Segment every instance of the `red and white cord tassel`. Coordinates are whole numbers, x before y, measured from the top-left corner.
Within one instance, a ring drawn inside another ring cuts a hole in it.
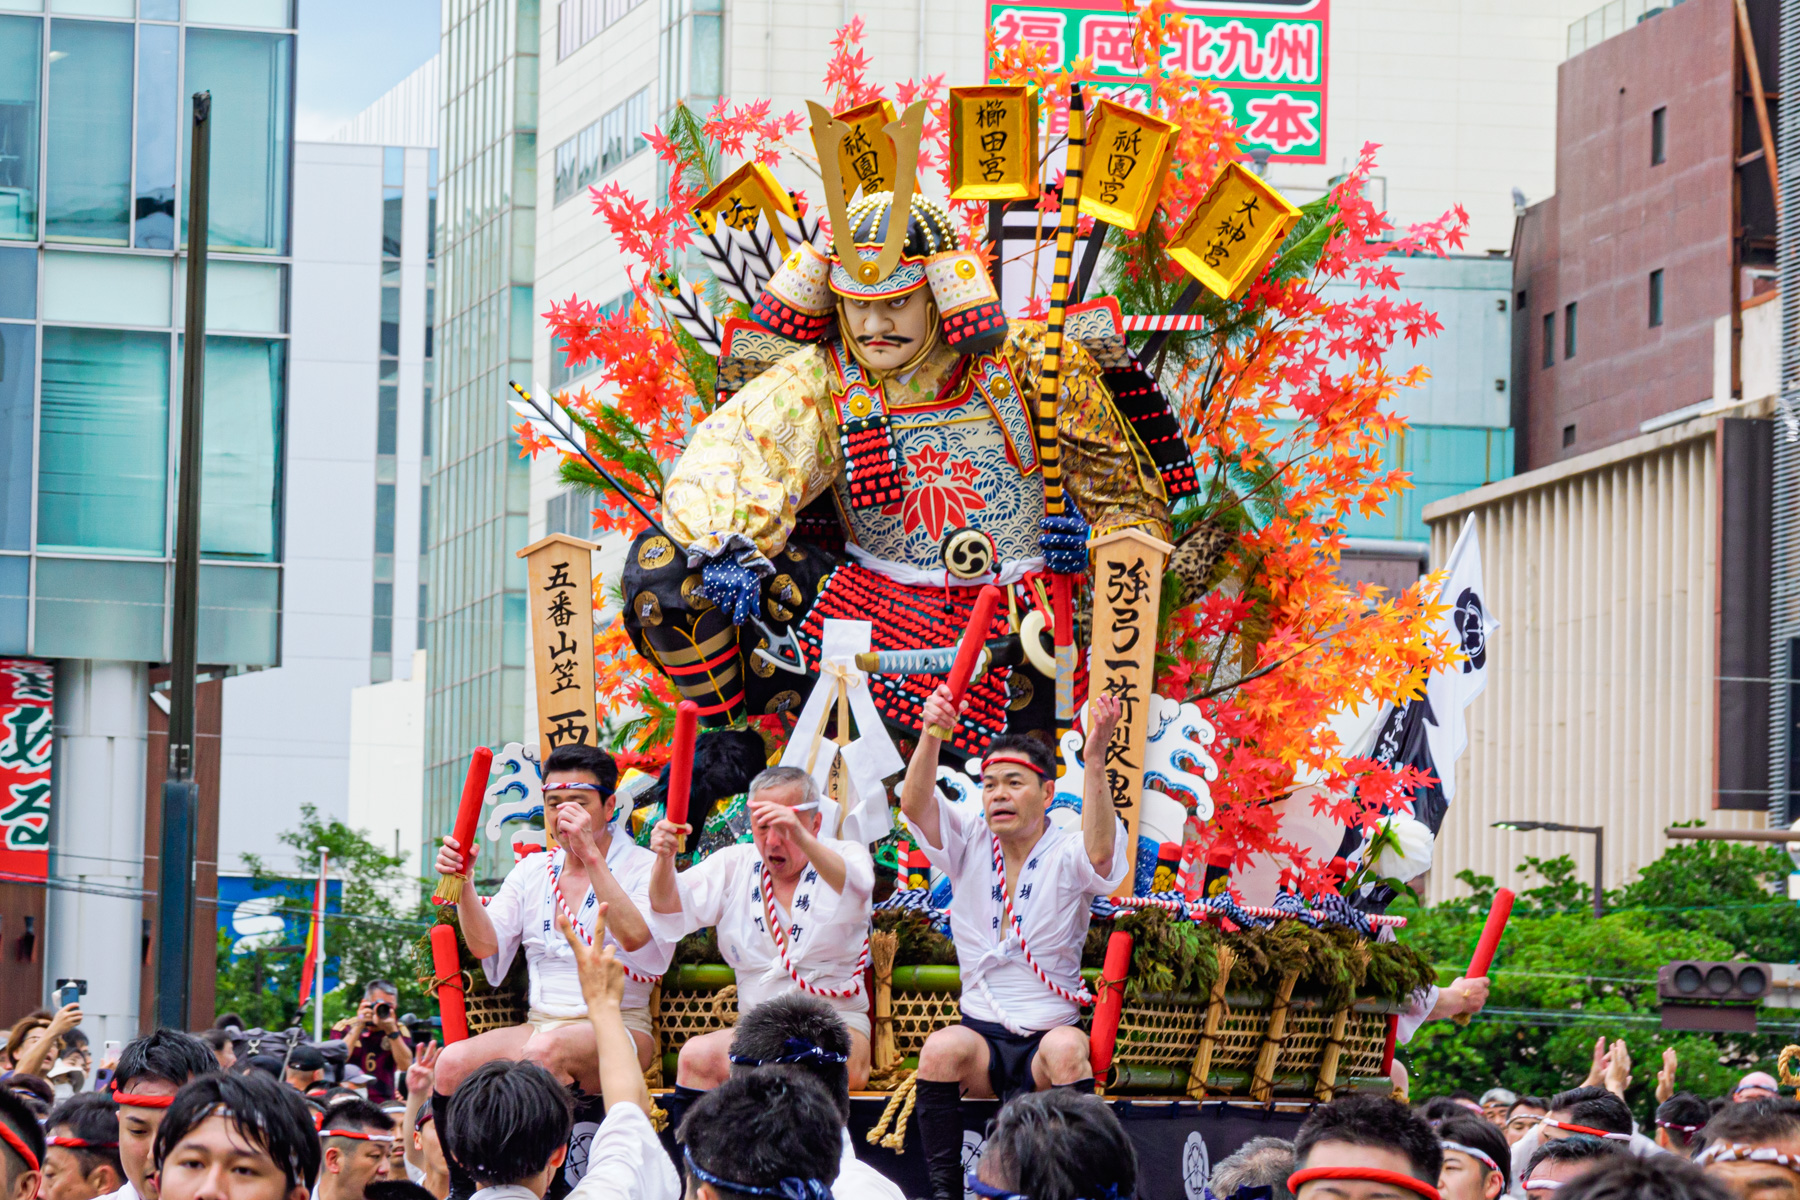
[[[593,946],[592,936],[566,902],[559,883],[560,872],[553,865],[554,852],[545,851],[546,870],[552,892],[559,910],[587,946]],[[653,985],[660,981],[661,976],[646,976],[636,971],[621,959],[615,959],[628,978],[641,984]]]
[[[1003,902],[1003,909],[1010,931],[1017,937],[1025,962],[1049,990],[1061,998],[1078,1006],[1092,1005],[1095,998],[1083,981],[1078,992],[1073,992],[1053,981],[1037,963],[1029,951],[1023,931],[1014,909],[1011,894],[1006,882],[1004,858],[999,840],[991,837],[994,867]]]
[[[858,961],[854,968],[853,981],[850,987],[842,989],[823,988],[813,984],[802,977],[791,962],[785,929],[777,918],[773,897],[772,878],[765,863],[761,868],[761,889],[767,926],[776,947],[782,967],[790,977],[803,991],[826,998],[845,999],[853,997],[863,992],[862,977],[870,959],[870,942],[866,936]]]

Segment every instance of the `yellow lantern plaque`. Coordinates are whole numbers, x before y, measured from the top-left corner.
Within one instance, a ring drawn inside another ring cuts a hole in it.
[[[779,212],[792,217],[799,215],[793,199],[767,167],[752,161],[743,165],[711,190],[694,205],[691,211],[696,222],[705,233],[712,235],[719,219],[738,229],[754,228],[759,213],[766,213],[772,230],[785,255],[788,248],[785,236],[776,217]]]
[[[1039,103],[1038,88],[1028,85],[953,87],[949,94],[950,199],[968,201],[1024,200],[1035,198],[1039,193],[1038,125]]]
[[[1170,122],[1107,100],[1099,100],[1087,118],[1084,166],[1079,205],[1080,211],[1096,219],[1133,232],[1142,232],[1150,221],[1165,182],[1174,151],[1177,128]]]
[[[1172,238],[1167,253],[1201,284],[1224,299],[1235,299],[1265,268],[1300,215],[1300,210],[1246,167],[1234,162],[1227,165]]]
[[[833,115],[849,128],[839,146],[839,169],[845,200],[853,198],[859,186],[865,196],[892,190],[896,176],[896,153],[892,138],[886,132],[886,126],[898,118],[892,102],[882,100],[863,105]]]

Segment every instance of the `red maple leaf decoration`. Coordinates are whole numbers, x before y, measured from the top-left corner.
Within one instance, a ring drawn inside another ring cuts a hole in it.
[[[900,502],[883,506],[882,513],[889,515],[901,514],[905,531],[909,535],[922,526],[933,540],[941,538],[946,530],[966,525],[969,512],[985,509],[985,501],[972,486],[980,470],[967,459],[950,464],[948,454],[932,446],[924,446],[907,458],[913,477],[913,485]]]

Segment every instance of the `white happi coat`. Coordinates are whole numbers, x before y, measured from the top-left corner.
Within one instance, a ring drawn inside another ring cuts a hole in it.
[[[740,1013],[796,988],[766,927],[761,882],[762,857],[754,844],[742,842],[722,849],[677,876],[682,912],[666,914],[644,910],[654,933],[671,943],[701,927],[716,926],[720,954],[735,971]],[[857,981],[870,926],[873,865],[868,849],[859,843],[820,837],[822,843],[842,857],[847,871],[844,892],[835,893],[809,864],[802,873],[788,910],[776,904],[776,914],[787,933],[789,962],[811,985],[842,991]],[[867,1034],[869,1000],[865,989],[848,998],[822,997],[843,1015],[851,1027]]]
[[[525,949],[529,974],[529,1003],[532,1010],[553,1018],[587,1017],[575,959],[556,923],[558,912],[544,853],[538,851],[516,864],[485,908],[498,936],[498,951],[481,961],[488,983],[497,987],[504,979],[521,944]],[[650,918],[649,884],[656,857],[648,850],[615,833],[606,853],[606,865],[646,921]],[[604,943],[614,946],[617,959],[644,977],[660,977],[669,967],[676,939],[661,939],[652,927],[650,941],[636,951],[626,952],[609,929]],[[565,899],[591,936],[597,914],[597,899],[591,887],[581,899],[564,888]],[[627,1009],[646,1007],[651,986],[627,976],[622,1004]],[[567,854],[559,847],[549,861],[560,872]]]

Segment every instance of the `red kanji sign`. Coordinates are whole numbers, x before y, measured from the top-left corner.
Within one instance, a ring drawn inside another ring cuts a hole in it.
[[[47,878],[51,784],[54,698],[53,667],[47,662],[25,659],[0,659],[0,876],[25,876],[39,880]]]

